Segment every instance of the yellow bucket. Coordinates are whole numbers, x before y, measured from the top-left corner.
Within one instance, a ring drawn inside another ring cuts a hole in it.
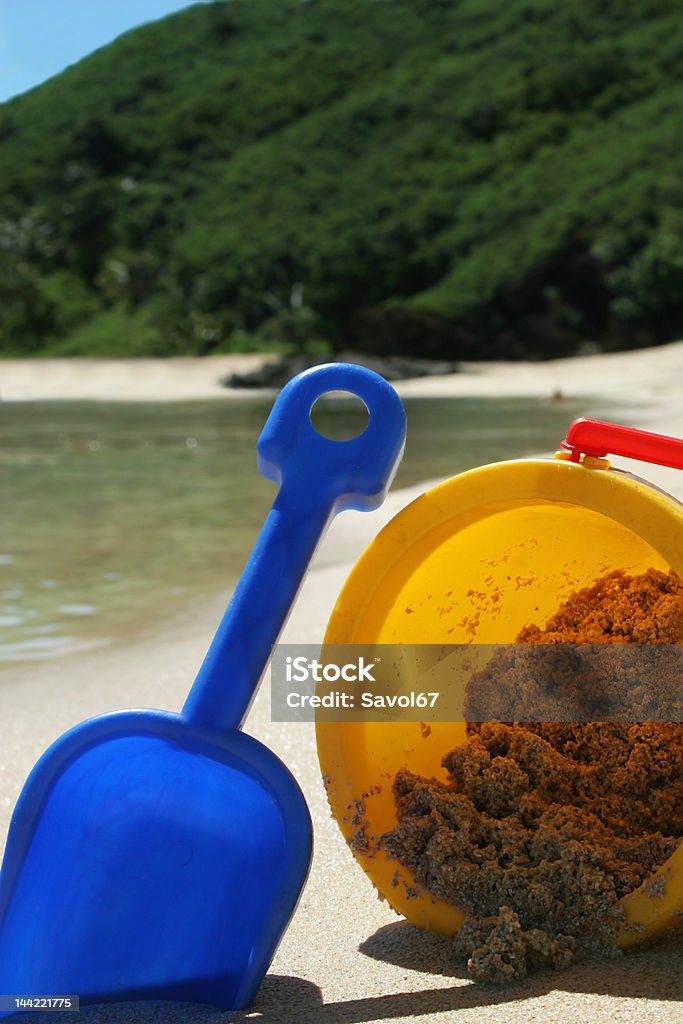
[[[669,495],[629,473],[611,468],[604,456],[610,453],[683,469],[683,441],[590,420],[575,421],[555,458],[503,462],[466,472],[424,493],[398,514],[371,543],[353,569],[337,601],[326,631],[325,644],[510,644],[526,624],[546,621],[572,593],[615,569],[638,575],[650,567],[683,575],[683,505]],[[449,936],[459,929],[465,914],[454,906],[422,892],[406,869],[374,850],[380,837],[397,826],[392,782],[402,767],[424,776],[446,779],[440,760],[444,752],[466,738],[466,723],[414,722],[316,722],[320,765],[332,811],[357,860],[388,903],[415,925]],[[627,922],[618,939],[623,948],[663,933],[683,912],[683,843],[646,883],[622,899]],[[364,843],[357,843],[359,808],[363,809]]]

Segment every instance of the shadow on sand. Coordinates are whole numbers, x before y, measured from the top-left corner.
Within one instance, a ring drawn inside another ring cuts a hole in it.
[[[400,1018],[429,1019],[435,1015],[495,1006],[543,997],[551,991],[635,999],[653,999],[674,1003],[683,1001],[683,935],[609,961],[588,962],[562,972],[539,973],[522,982],[502,989],[471,983],[462,964],[454,964],[447,939],[421,931],[404,921],[382,927],[360,945],[360,952],[372,959],[430,976],[431,986],[420,987],[427,979],[416,978],[415,990],[341,1001],[323,1002],[322,992],[313,982],[289,976],[267,975],[253,1007],[248,1010],[228,1013],[210,1007],[173,1003],[123,1003],[83,1007],[76,1018],[72,1013],[49,1014],[50,1024],[234,1024],[253,1022],[264,1024],[356,1024]],[[45,1014],[19,1014],[6,1019],[14,1024],[45,1024]],[[434,974],[450,980],[442,986],[433,987]]]

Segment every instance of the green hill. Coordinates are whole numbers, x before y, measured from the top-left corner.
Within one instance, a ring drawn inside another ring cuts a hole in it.
[[[397,0],[232,0],[197,6],[129,33],[40,87],[0,106],[0,353],[172,354],[270,346],[307,348],[322,344],[457,358],[556,354],[573,350],[586,338],[610,347],[657,342],[683,333],[683,0]]]

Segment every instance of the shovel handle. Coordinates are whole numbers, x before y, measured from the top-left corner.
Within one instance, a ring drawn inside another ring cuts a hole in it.
[[[404,450],[406,425],[405,412],[396,391],[378,374],[357,365],[340,363],[314,367],[298,375],[283,388],[272,409],[258,443],[258,466],[261,473],[279,485],[278,494],[181,713],[191,724],[219,733],[243,724],[273,648],[283,628],[318,543],[334,514],[345,509],[373,510],[382,503]],[[370,419],[363,433],[351,440],[337,441],[323,437],[311,423],[311,409],[319,397],[332,391],[348,392],[363,401]]]

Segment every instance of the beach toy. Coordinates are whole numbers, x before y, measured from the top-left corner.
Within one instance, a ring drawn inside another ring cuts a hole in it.
[[[683,578],[683,504],[631,473],[609,467],[608,453],[683,469],[683,440],[581,418],[573,423],[555,458],[503,462],[468,471],[427,491],[400,512],[370,544],[350,574],[329,620],[324,644],[486,645],[511,643],[526,624],[546,621],[570,594],[594,582],[596,578],[618,568],[634,575],[650,569],[673,570]],[[415,925],[449,936],[457,932],[465,917],[459,908],[424,893],[407,870],[378,850],[378,839],[397,825],[392,783],[398,771],[406,767],[419,776],[447,779],[440,760],[445,752],[466,740],[466,724],[430,721],[427,709],[424,722],[324,721],[318,712],[317,733],[319,760],[332,811],[357,860],[390,905]],[[664,933],[683,914],[683,844],[642,886],[622,898],[627,923],[617,939],[623,948]],[[473,646],[470,665],[491,655]]]
[[[83,1002],[135,999],[186,1000],[232,1009],[249,1006],[295,908],[310,865],[312,823],[302,794],[292,775],[269,749],[239,730],[318,541],[332,517],[343,509],[372,510],[381,504],[404,448],[405,414],[394,389],[378,375],[355,365],[338,364],[309,369],[289,383],[277,398],[257,445],[259,471],[279,485],[278,494],[181,714],[131,710],[92,719],[71,730],[49,748],[29,776],[12,818],[0,882],[0,994],[21,996],[78,995]],[[322,437],[311,424],[310,409],[320,396],[332,390],[350,392],[366,405],[370,422],[357,438],[340,442]]]

